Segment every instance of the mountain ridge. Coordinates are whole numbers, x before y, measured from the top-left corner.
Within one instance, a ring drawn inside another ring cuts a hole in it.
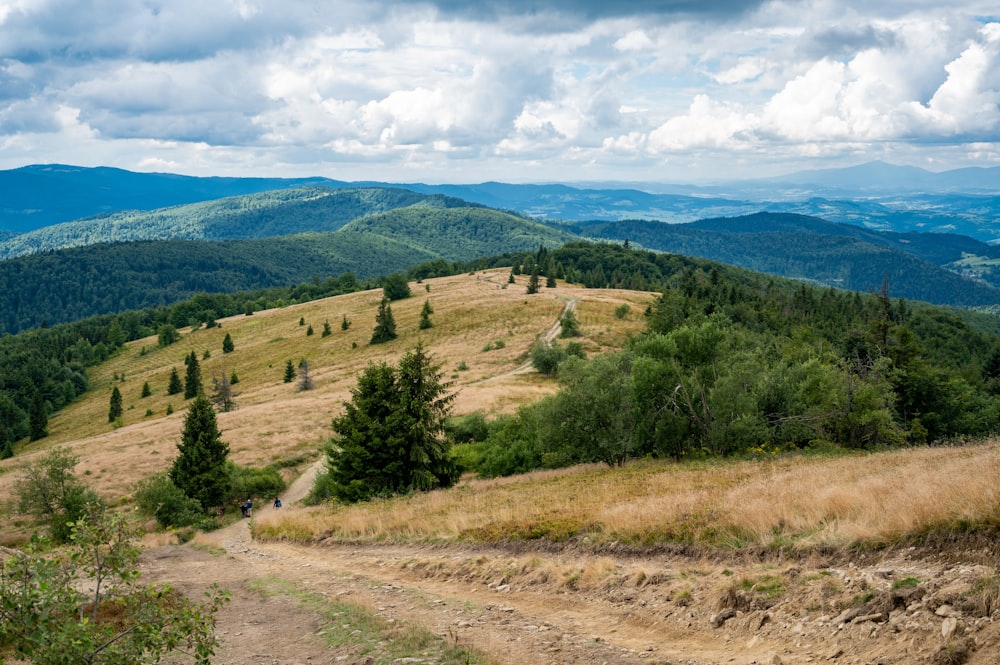
[[[121,169],[59,165],[36,165],[0,172],[0,231],[21,233],[52,224],[127,209],[152,209],[243,194],[305,186],[340,188],[377,187],[402,188],[425,194],[446,194],[471,202],[554,220],[621,219],[644,218],[687,223],[702,218],[740,215],[763,210],[781,210],[821,216],[828,219],[898,231],[956,231],[984,241],[1000,241],[1000,229],[995,222],[1000,215],[1000,167],[934,172],[873,162],[848,168],[805,171],[774,178],[707,185],[670,185],[655,183],[601,183],[600,188],[583,183],[518,184],[494,182],[464,184],[385,183],[373,181],[346,182],[317,176],[304,178],[253,178],[205,177],[133,172]],[[882,183],[871,173],[881,170],[886,174]],[[860,189],[843,186],[842,182],[853,181]],[[915,177],[900,178],[898,168]]]

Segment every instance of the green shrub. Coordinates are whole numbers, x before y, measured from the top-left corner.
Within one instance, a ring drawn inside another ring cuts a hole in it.
[[[231,479],[232,489],[229,495],[229,502],[241,502],[249,498],[266,498],[270,499],[275,497],[285,490],[287,486],[277,469],[273,467],[256,468],[239,466],[230,462],[228,463]]]
[[[172,482],[167,473],[163,472],[139,482],[133,492],[133,496],[140,510],[145,514],[154,518],[161,527],[183,527],[203,524],[206,517],[200,503],[195,499],[188,497]]]
[[[481,410],[467,415],[449,418],[444,424],[445,434],[456,444],[484,441],[489,433],[489,425]]]
[[[537,340],[532,348],[531,353],[532,366],[542,374],[549,376],[553,376],[557,373],[559,364],[566,358],[566,351],[561,347],[556,344],[550,345],[541,340]]]

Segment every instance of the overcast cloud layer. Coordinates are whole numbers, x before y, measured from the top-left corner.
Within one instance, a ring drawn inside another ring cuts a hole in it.
[[[509,0],[505,2],[422,2],[249,0],[0,0],[0,168],[54,162],[207,175],[320,175],[347,180],[371,179],[426,182],[624,180],[670,181],[772,175],[800,169],[850,165],[876,159],[934,169],[1000,165],[1000,21],[995,0],[815,0],[779,2],[748,0]]]

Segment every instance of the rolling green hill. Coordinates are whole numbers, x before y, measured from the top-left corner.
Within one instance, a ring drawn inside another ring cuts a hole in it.
[[[943,267],[972,252],[993,257],[999,250],[967,237],[942,234],[901,234],[876,232],[849,225],[832,223],[806,216],[776,213],[761,213],[744,217],[704,220],[689,224],[673,225],[641,220],[584,223],[577,226],[577,230],[592,237],[634,242],[650,249],[701,257],[771,274],[857,291],[877,291],[887,277],[894,296],[940,304],[960,306],[988,306],[1000,303],[1000,289],[983,281],[972,280]]]
[[[382,188],[331,189],[324,187],[300,187],[232,197],[148,211],[122,211],[45,227],[10,239],[0,244],[0,258],[10,258],[42,251],[112,242],[178,239],[221,240],[275,237],[299,233],[336,231],[355,218],[409,206],[433,209],[477,206],[457,199],[439,195],[422,195],[404,189]]]
[[[275,238],[213,241],[195,240],[164,240],[102,244],[52,251],[0,261],[0,332],[11,333],[45,324],[67,322],[93,315],[176,303],[201,292],[223,293],[277,286],[286,286],[350,272],[361,278],[385,275],[429,260],[464,261],[494,254],[560,245],[574,236],[516,216],[484,208],[433,208],[423,196],[416,206],[367,218],[328,233],[303,233]],[[431,204],[448,205],[450,201],[431,198]]]

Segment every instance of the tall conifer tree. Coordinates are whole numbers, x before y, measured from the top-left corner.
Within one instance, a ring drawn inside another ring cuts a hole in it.
[[[182,383],[176,368],[172,368],[171,375],[170,375],[167,393],[169,395],[173,395],[181,393],[183,390],[183,383]]]
[[[47,421],[47,409],[44,397],[39,390],[35,387],[30,405],[29,414],[29,437],[31,441],[36,441],[48,436]]]
[[[169,472],[170,480],[188,496],[200,502],[203,509],[222,505],[230,490],[230,477],[226,464],[230,447],[221,440],[214,409],[206,396],[199,394],[191,404],[186,417],[181,441],[178,445],[179,456],[175,459]]]
[[[195,352],[192,350],[187,360],[187,365],[186,376],[184,386],[184,399],[190,399],[197,396],[202,390],[202,383],[199,363]]]
[[[113,389],[110,399],[109,410],[109,422],[114,422],[123,416],[123,400],[122,395],[118,387],[116,385]]]
[[[375,319],[376,325],[369,344],[377,344],[391,341],[397,337],[396,326],[388,298],[383,296]]]

